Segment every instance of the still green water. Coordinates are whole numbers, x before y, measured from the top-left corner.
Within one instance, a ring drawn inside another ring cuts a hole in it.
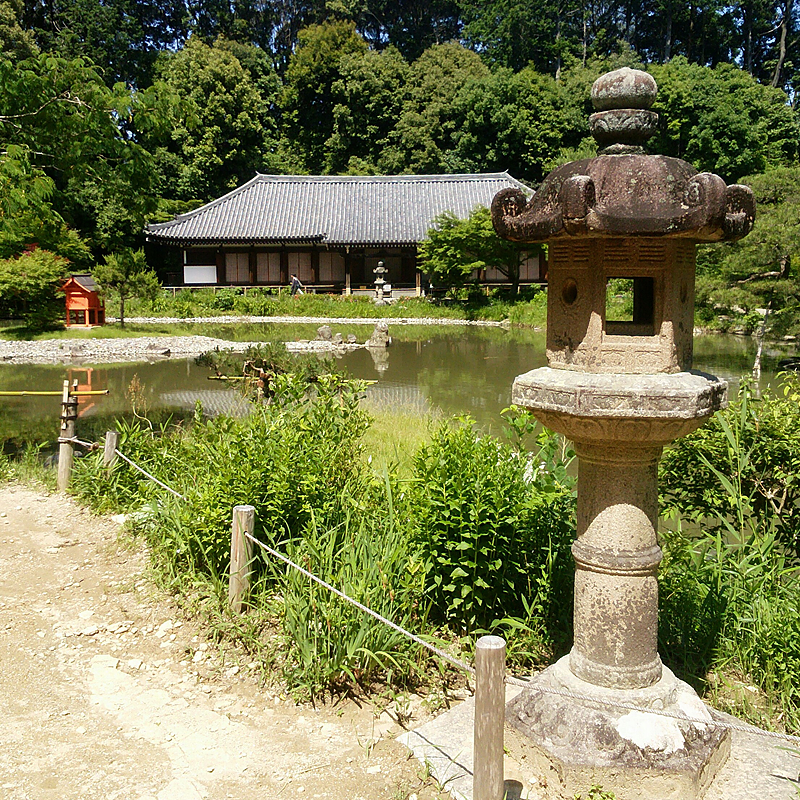
[[[392,328],[393,343],[382,360],[364,349],[348,353],[338,361],[351,376],[377,382],[368,391],[372,405],[420,411],[437,410],[445,415],[471,414],[486,431],[497,432],[500,426],[500,411],[511,403],[511,384],[517,375],[545,364],[544,334],[525,329],[463,328],[438,326]],[[150,363],[68,366],[0,365],[0,390],[58,390],[64,378],[77,379],[82,388],[111,389],[109,396],[82,399],[78,414],[87,424],[90,417],[130,412],[130,384],[140,384],[139,400],[150,410],[167,407],[191,410],[199,399],[208,413],[233,412],[242,407],[235,392],[208,378],[210,371],[191,360],[166,360]],[[60,398],[0,398],[0,437],[9,438],[56,435]],[[751,371],[756,343],[748,338],[729,336],[705,336],[695,339],[695,368],[721,376],[734,383]],[[263,325],[181,326],[180,334],[192,332],[234,340],[283,341],[315,337],[316,326]],[[778,360],[794,353],[794,346],[788,352],[786,348],[765,349],[763,382],[773,380]],[[334,332],[354,333],[361,342],[370,334],[369,325],[332,325]]]

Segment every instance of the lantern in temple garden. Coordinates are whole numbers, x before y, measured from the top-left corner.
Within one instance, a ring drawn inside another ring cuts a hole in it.
[[[592,87],[591,131],[601,148],[596,158],[569,163],[553,171],[530,200],[517,190],[500,191],[491,208],[497,234],[516,242],[548,244],[547,366],[517,377],[513,389],[513,403],[530,409],[543,424],[572,440],[579,460],[577,534],[572,550],[576,566],[574,597],[574,643],[570,654],[541,674],[506,710],[512,750],[567,797],[598,782],[622,799],[659,797],[695,798],[701,795],[729,753],[729,734],[716,725],[695,692],[663,666],[657,648],[659,546],[657,542],[657,465],[664,446],[698,427],[726,402],[726,382],[691,370],[696,244],[739,239],[750,231],[755,216],[751,189],[696,170],[682,160],[644,153],[643,144],[656,130],[659,116],[651,110],[657,86],[649,74],[626,68],[603,75]],[[612,301],[619,291],[628,292],[628,308],[615,309]],[[596,697],[604,703],[576,700],[577,695]]]

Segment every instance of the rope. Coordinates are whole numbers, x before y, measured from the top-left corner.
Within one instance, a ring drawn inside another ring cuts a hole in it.
[[[753,726],[731,723],[713,719],[699,719],[667,711],[637,706],[633,704],[609,700],[537,684],[531,680],[524,680],[508,675],[504,679],[505,683],[537,692],[610,708],[649,714],[699,725],[711,725],[732,731],[774,739],[796,745],[800,743],[800,736],[764,730]],[[436,655],[453,666],[471,675],[475,675],[474,667],[433,645],[361,603],[291,560],[245,531],[244,536],[268,553],[355,607]],[[185,497],[136,464],[119,450],[115,449],[116,454],[138,471],[175,496],[187,502]],[[95,449],[101,445],[82,442],[74,438],[62,440]]]
[[[83,441],[76,437],[58,437],[57,442],[60,444],[64,443],[77,445],[89,450],[95,450],[102,446],[100,443],[94,443]]]
[[[541,685],[511,676],[507,676],[503,679],[507,684],[569,699],[616,709],[639,712],[704,726],[709,725],[743,733],[760,735],[794,744],[800,743],[800,737],[761,729],[752,726],[735,724],[713,719],[699,719],[672,712],[648,708]],[[475,675],[475,669],[463,661],[434,646],[359,602],[257,539],[245,530],[244,536],[270,554],[360,610],[435,654],[457,668],[471,675]]]
[[[188,498],[173,489],[136,464],[119,450],[115,448],[115,453],[135,469],[175,496],[187,502]]]
[[[475,669],[464,662],[452,656],[442,649],[438,648],[386,618],[354,599],[349,597],[341,591],[297,564],[254,537],[245,530],[244,536],[259,546],[271,555],[292,567],[313,581],[324,587],[360,610],[437,655],[454,666],[471,674],[475,674]]]

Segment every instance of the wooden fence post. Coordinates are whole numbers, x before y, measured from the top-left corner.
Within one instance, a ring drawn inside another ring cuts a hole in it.
[[[71,394],[69,381],[64,379],[63,386],[61,419],[59,439],[73,439],[75,435],[75,421],[77,417],[77,398]],[[70,442],[61,441],[59,445],[59,452],[57,486],[59,491],[66,491],[70,482],[74,456],[74,445]]]
[[[252,553],[252,541],[245,536],[246,532],[253,536],[255,519],[255,508],[250,505],[239,505],[234,507],[233,512],[231,544],[230,571],[228,600],[231,610],[235,613],[240,613],[244,605],[245,598],[250,588],[250,580]]]
[[[503,638],[495,636],[483,636],[477,641],[475,655],[476,680],[475,697],[473,787],[473,800],[504,800],[504,772],[503,767],[505,704],[505,671],[506,643]]]
[[[111,474],[115,465],[117,460],[118,431],[107,431],[105,435],[103,459],[103,464],[109,474]]]

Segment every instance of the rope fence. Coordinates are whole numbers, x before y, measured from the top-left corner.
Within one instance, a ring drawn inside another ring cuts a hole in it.
[[[701,719],[666,710],[644,707],[540,684],[533,679],[525,680],[506,673],[505,640],[495,636],[483,636],[476,642],[475,667],[432,644],[358,601],[290,559],[254,536],[255,510],[253,506],[236,506],[233,511],[228,605],[233,613],[242,612],[249,590],[254,545],[269,555],[351,605],[459,670],[475,678],[475,707],[473,793],[475,798],[497,800],[503,797],[503,751],[505,712],[504,684],[547,695],[552,695],[596,707],[647,714],[703,727],[710,726],[749,735],[755,735],[794,746],[800,746],[800,736],[765,730],[748,725],[725,721],[713,716]],[[110,475],[118,458],[176,498],[188,502],[188,498],[159,479],[119,450],[117,432],[106,432],[105,443],[83,441],[76,436],[77,400],[76,386],[65,381],[62,402],[61,433],[59,437],[59,490],[66,489],[72,468],[74,447],[81,447],[89,451],[104,447],[103,463]]]
[[[614,709],[639,712],[704,726],[711,725],[742,733],[761,736],[800,746],[800,736],[765,730],[748,725],[732,723],[717,719],[702,719],[658,709],[648,708],[552,687],[538,685],[532,680],[521,679],[507,674],[503,680],[510,685],[564,698]],[[476,675],[476,669],[466,662],[450,654],[378,613],[293,561],[283,554],[256,538],[248,525],[241,534],[244,538],[270,555],[324,588],[341,599],[417,644],[461,671],[472,676]],[[187,500],[185,496],[165,484],[137,465],[117,449],[117,454],[137,470],[180,499]],[[250,583],[246,581],[241,593],[246,594]],[[248,509],[252,506],[237,506],[237,509]]]

